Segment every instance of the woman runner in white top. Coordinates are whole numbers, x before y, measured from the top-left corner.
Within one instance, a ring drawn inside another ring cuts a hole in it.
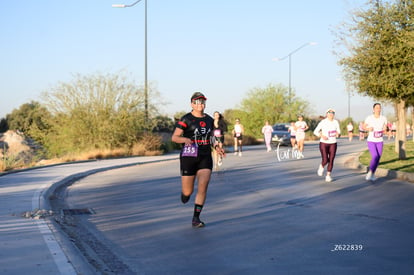
[[[319,147],[322,159],[322,161],[317,172],[318,176],[323,176],[324,168],[327,164],[327,171],[325,179],[326,182],[331,182],[332,180],[331,174],[333,167],[337,149],[337,139],[340,135],[340,126],[338,121],[334,119],[335,113],[335,109],[329,108],[326,112],[326,118],[319,122],[317,126],[314,131],[314,135],[320,137]]]
[[[297,146],[296,143],[296,137],[295,122],[291,122],[290,127],[289,125],[288,131],[290,134],[290,140],[292,148],[292,150],[295,150]]]
[[[235,122],[234,128],[232,132],[233,133],[234,141],[234,154],[237,155],[242,156],[242,142],[244,130],[243,126],[240,122],[240,119],[237,118]]]
[[[301,115],[298,116],[298,120],[295,124],[296,134],[296,138],[298,149],[298,158],[303,158],[304,143],[305,137],[305,131],[309,129],[308,125],[307,124],[303,119],[303,116]]]
[[[353,128],[353,123],[350,121],[347,126],[348,136],[349,141],[351,142],[353,138],[353,132],[354,126]]]
[[[380,159],[382,155],[383,149],[383,135],[386,131],[387,127],[387,119],[381,115],[381,107],[380,103],[375,103],[373,106],[373,114],[369,116],[365,119],[364,125],[364,129],[369,132],[367,140],[367,144],[372,158],[371,159],[368,172],[366,176],[366,180],[376,181],[375,172],[379,164]]]

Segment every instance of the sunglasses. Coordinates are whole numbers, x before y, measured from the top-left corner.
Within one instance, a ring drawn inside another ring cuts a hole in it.
[[[195,99],[197,100],[193,100],[192,103],[196,105],[201,105],[206,103],[207,102],[203,99]]]
[[[335,112],[331,111],[329,111],[326,113],[335,114]]]

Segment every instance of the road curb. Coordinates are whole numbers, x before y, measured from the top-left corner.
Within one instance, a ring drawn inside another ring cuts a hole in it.
[[[383,177],[390,179],[397,179],[406,181],[412,183],[414,183],[414,173],[403,172],[381,168],[377,168],[376,173],[375,171],[376,176]],[[348,168],[361,170],[359,171],[366,173],[368,170],[368,166],[364,165],[359,162],[359,158],[363,152],[350,156],[344,163],[344,166]]]
[[[94,267],[87,261],[85,259],[78,247],[73,242],[73,238],[71,238],[63,228],[63,226],[56,217],[62,214],[56,211],[55,218],[43,221],[47,227],[46,231],[54,236],[54,241],[57,245],[57,246],[63,253],[70,264],[78,274],[90,275],[95,274]],[[55,211],[51,200],[58,199],[57,193],[65,189],[77,181],[94,174],[106,171],[111,170],[159,162],[169,161],[178,159],[178,156],[174,156],[165,158],[146,161],[136,161],[129,163],[114,165],[91,169],[83,172],[73,174],[63,178],[63,179],[53,182],[43,193],[39,195],[38,201],[39,205],[39,209],[52,209]]]

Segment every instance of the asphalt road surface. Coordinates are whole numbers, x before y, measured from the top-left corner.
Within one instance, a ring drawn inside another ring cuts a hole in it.
[[[147,164],[107,171],[93,175],[76,182],[64,191],[66,209],[87,209],[91,213],[67,215],[64,222],[73,240],[97,273],[120,274],[414,274],[414,184],[393,179],[380,178],[374,183],[366,181],[364,171],[345,167],[343,163],[366,148],[366,142],[355,141],[350,143],[345,139],[340,139],[333,174],[334,182],[328,183],[315,173],[321,160],[317,142],[305,144],[305,159],[294,159],[287,153],[288,147],[281,147],[278,156],[275,151],[267,153],[264,146],[246,147],[242,157],[228,154],[220,171],[213,173],[208,192],[207,201],[200,217],[207,227],[196,229],[192,228],[191,223],[194,204],[194,194],[187,204],[183,205],[180,200],[181,187],[178,160]]]

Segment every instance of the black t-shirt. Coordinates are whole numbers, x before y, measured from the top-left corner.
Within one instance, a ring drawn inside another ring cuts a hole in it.
[[[206,114],[202,117],[197,117],[193,116],[190,112],[185,115],[177,122],[176,127],[183,130],[183,136],[192,139],[193,143],[197,143],[199,152],[205,153],[211,152],[210,137],[211,133],[212,135],[213,123],[214,121],[212,117]]]
[[[213,126],[214,130],[219,130],[220,132],[220,136],[223,136],[227,130],[227,126],[225,122],[221,119],[218,122],[218,127],[215,127],[214,123]]]

